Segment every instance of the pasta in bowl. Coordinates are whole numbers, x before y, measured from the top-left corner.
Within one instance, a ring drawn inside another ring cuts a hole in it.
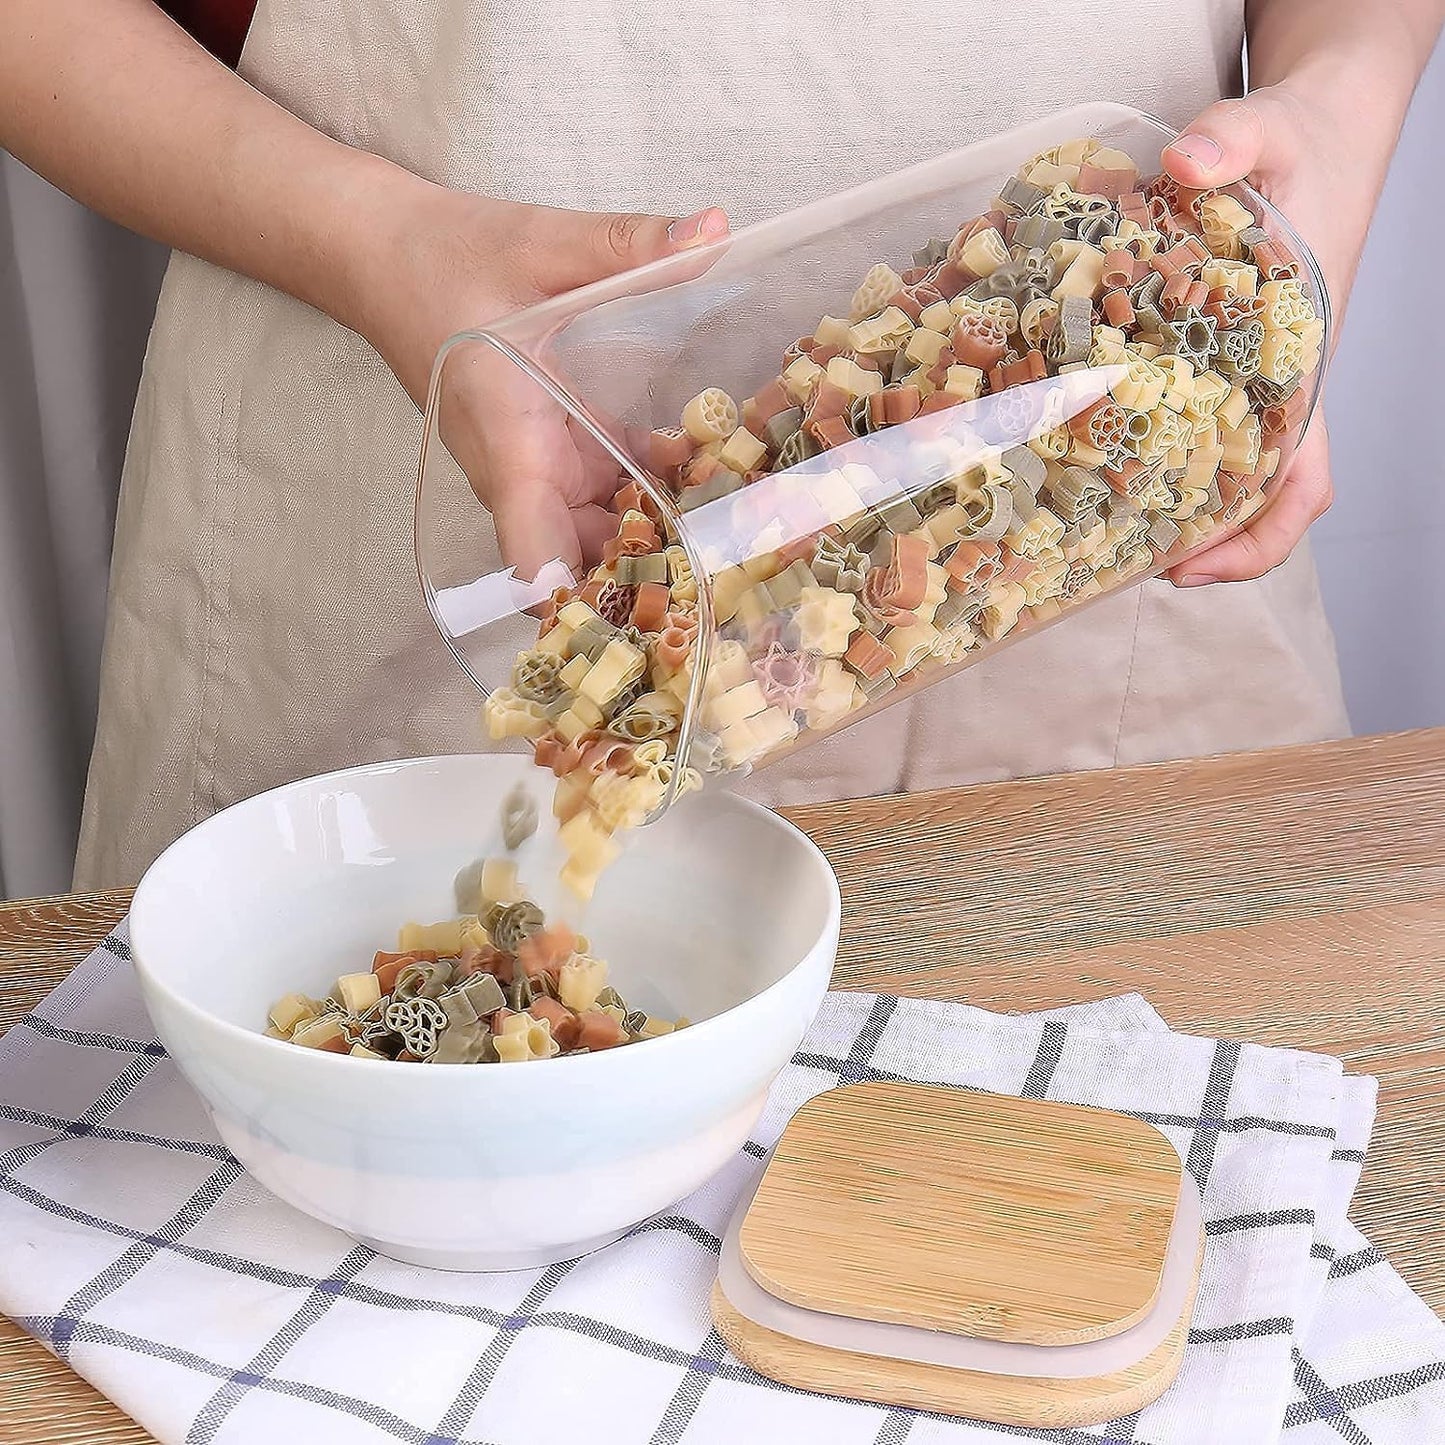
[[[143,995],[162,1044],[199,1095],[225,1144],[264,1186],[299,1209],[402,1261],[449,1269],[522,1269],[577,1256],[610,1242],[699,1186],[742,1146],[776,1074],[791,1056],[825,993],[836,954],[840,912],[837,883],[826,860],[803,834],[769,811],[725,793],[699,796],[636,837],[582,916],[557,879],[563,848],[549,819],[511,854],[538,908],[583,933],[632,1010],[689,1024],[622,1048],[569,1053],[527,1066],[462,1067],[367,1058],[266,1036],[268,1013],[289,993],[321,998],[405,918],[439,919],[456,914],[456,876],[478,860],[504,853],[500,804],[532,771],[520,757],[481,754],[372,765],[298,782],[236,805],[195,827],[157,860],[141,883],[131,912],[132,946]]]

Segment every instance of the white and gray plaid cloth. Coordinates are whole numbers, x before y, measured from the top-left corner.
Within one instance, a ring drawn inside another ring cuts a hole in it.
[[[1138,995],[1039,1015],[999,1016],[958,1005],[855,994],[831,994],[744,1150],[699,1192],[614,1246],[580,1262],[503,1275],[436,1274],[393,1263],[273,1199],[230,1158],[151,1033],[135,987],[122,929],[29,1018],[0,1038],[0,1307],[168,1445],[229,1445],[256,1441],[403,1442],[407,1445],[549,1445],[581,1439],[625,1445],[715,1445],[743,1441],[884,1445],[1032,1440],[1060,1445],[1317,1445],[1422,1445],[1445,1440],[1445,1328],[1344,1218],[1373,1125],[1375,1085],[1323,1056],[1173,1034]],[[809,1097],[843,1083],[880,1078],[921,1080],[1115,1107],[1159,1125],[1202,1187],[1208,1241],[1199,1302],[1180,1379],[1156,1405],[1105,1426],[1056,1432],[1011,1428],[803,1394],[762,1379],[731,1358],[709,1322],[708,1298],[724,1223],[792,1113]]]

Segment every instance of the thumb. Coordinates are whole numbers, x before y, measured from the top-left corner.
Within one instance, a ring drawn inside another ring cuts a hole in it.
[[[556,292],[569,290],[719,239],[728,233],[727,217],[719,208],[710,208],[682,219],[635,213],[598,213],[555,211],[548,217],[540,250],[537,282],[546,289]]]
[[[1266,171],[1289,164],[1288,148],[1293,130],[1281,104],[1270,89],[1262,89],[1244,98],[1221,101],[1209,106],[1163,153],[1164,166],[1177,182],[1191,189],[1204,189],[1232,184],[1255,172]]]

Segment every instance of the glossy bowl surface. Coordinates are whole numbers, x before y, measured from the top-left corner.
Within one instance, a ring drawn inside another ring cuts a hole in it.
[[[236,805],[202,823],[166,850],[142,880],[131,913],[132,944],[144,998],[162,1043],[200,1096],[226,1145],[255,1177],[284,1200],[395,1258],[432,1267],[481,1270],[540,1266],[603,1246],[698,1187],[743,1144],[776,1074],[790,1058],[825,994],[836,954],[840,913],[837,879],[816,846],[780,816],[722,792],[688,800],[623,853],[579,924],[631,1005],[694,1021],[688,1029],[613,1051],[522,1065],[408,1065],[323,1053],[263,1036],[268,1005],[293,989],[323,997],[338,974],[364,969],[404,922],[456,916],[453,877],[470,860],[501,851],[497,805],[519,778],[535,788],[538,772],[524,757],[478,754],[377,764],[298,782]],[[542,798],[543,829],[518,854],[523,883],[543,907],[562,916],[571,905],[556,883],[560,849]]]

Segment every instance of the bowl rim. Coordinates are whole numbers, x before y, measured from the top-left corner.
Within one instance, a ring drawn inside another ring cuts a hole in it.
[[[131,960],[149,1013],[148,992],[164,997],[169,1005],[194,1021],[242,1043],[283,1051],[299,1067],[395,1067],[395,1060],[359,1058],[329,1051],[303,1048],[222,1018],[193,1002],[160,978],[145,961],[146,947],[140,936],[150,934],[151,922],[143,908],[168,859],[202,831],[225,826],[220,820],[244,810],[259,809],[270,800],[305,787],[432,766],[474,765],[481,758],[526,763],[524,755],[508,751],[428,755],[360,764],[295,779],[242,799],[201,820],[172,841],[148,866],[135,890],[126,918],[130,931]],[[792,835],[821,869],[828,891],[827,916],[812,945],[766,988],[709,1017],[688,1024],[685,1029],[646,1040],[650,1057],[667,1058],[654,1052],[657,1046],[676,1048],[689,1035],[715,1029],[782,990],[815,955],[819,944],[837,936],[841,926],[841,894],[836,872],[816,842],[787,818],[755,801],[721,788],[700,795],[724,806],[765,818],[769,825]],[[579,1068],[597,1067],[596,1060],[632,1053],[632,1045],[586,1054],[540,1060],[551,1070],[563,1065]],[[439,1066],[437,1073],[491,1076],[499,1071],[487,1067]],[[511,1078],[516,1071],[505,1071],[503,1077]]]

